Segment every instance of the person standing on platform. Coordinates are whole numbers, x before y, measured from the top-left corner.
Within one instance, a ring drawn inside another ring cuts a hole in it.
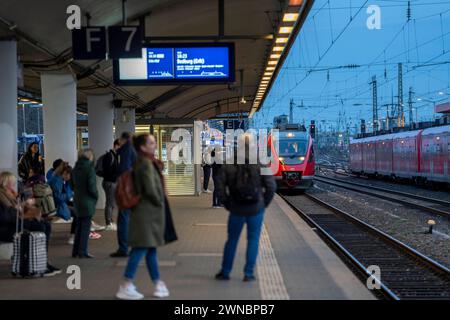
[[[202,166],[203,168],[203,190],[201,190],[205,193],[210,193],[212,192],[208,189],[211,173],[211,165],[206,158],[206,154],[203,154]]]
[[[119,163],[118,156],[117,152],[120,147],[120,140],[116,139],[113,144],[113,148],[102,158],[103,162],[102,166],[103,170],[103,177],[102,186],[104,190],[106,198],[105,209],[105,214],[106,230],[115,231],[117,230],[117,226],[113,221],[113,211],[115,207],[115,194],[116,184],[118,177],[118,169]]]
[[[74,204],[75,214],[77,218],[77,222],[75,228],[75,236],[72,254],[72,257],[87,258],[93,258],[93,256],[88,253],[88,243],[92,218],[95,213],[97,200],[98,200],[98,193],[96,181],[96,175],[93,160],[94,162],[94,152],[90,149],[80,150],[78,158],[72,173],[72,180],[74,196]]]
[[[230,213],[228,220],[228,238],[225,244],[221,271],[214,276],[218,280],[229,280],[236,251],[241,232],[245,223],[247,226],[247,239],[246,262],[244,270],[244,281],[251,281],[255,280],[254,271],[258,253],[260,235],[263,222],[265,209],[270,203],[273,198],[276,188],[276,184],[273,175],[261,175],[261,167],[256,164],[250,164],[248,154],[246,151],[245,164],[239,164],[225,165],[221,168],[219,178],[215,187],[218,189],[219,197],[220,201]],[[249,150],[250,143],[249,138],[245,138],[245,150]]]
[[[212,176],[214,185],[213,196],[213,202],[212,207],[215,208],[222,208],[219,198],[218,188],[216,187],[218,183],[219,176],[222,165],[218,163],[216,155],[218,155],[218,148],[215,148],[211,153],[212,161],[213,161],[211,166],[212,170]]]
[[[132,144],[132,134],[128,132],[123,132],[120,139],[121,146],[117,151],[119,162],[117,174],[118,177],[125,172],[131,170],[136,160],[137,156]],[[118,250],[110,255],[112,257],[128,257],[128,231],[130,210],[126,210],[119,210],[118,214],[117,225]]]
[[[171,222],[170,211],[166,200],[163,176],[161,170],[161,163],[155,159],[156,140],[151,134],[142,134],[133,139],[134,146],[138,153],[138,158],[133,168],[132,175],[136,194],[140,196],[139,202],[132,210],[130,217],[129,244],[132,248],[124,275],[124,281],[116,295],[118,299],[135,300],[141,299],[145,296],[138,292],[133,282],[141,259],[145,256],[147,266],[151,279],[155,285],[154,296],[161,298],[169,296],[169,291],[160,277],[157,258],[157,248],[175,240],[176,236]],[[168,231],[172,233],[168,236]]]

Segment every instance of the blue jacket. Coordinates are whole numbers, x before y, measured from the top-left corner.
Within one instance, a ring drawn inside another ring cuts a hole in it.
[[[52,168],[50,169],[49,169],[46,175],[46,181],[49,182],[52,178],[54,174],[54,169]]]
[[[65,220],[69,220],[71,216],[71,213],[67,203],[68,203],[73,196],[73,193],[68,183],[65,183],[61,176],[53,175],[53,176],[48,183],[51,187],[53,191],[53,196],[57,210],[57,215]]]
[[[131,143],[132,142],[128,142],[119,148],[117,152],[119,160],[118,172],[118,176],[131,169],[136,161],[137,155]]]

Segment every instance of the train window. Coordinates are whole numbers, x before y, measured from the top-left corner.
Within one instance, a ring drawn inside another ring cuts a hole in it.
[[[280,139],[279,142],[279,150],[280,156],[296,156],[300,155],[303,156],[305,155],[307,151],[308,142],[305,138],[305,140],[301,139]]]
[[[436,144],[435,147],[435,152],[439,153],[442,152],[442,148],[440,144]]]

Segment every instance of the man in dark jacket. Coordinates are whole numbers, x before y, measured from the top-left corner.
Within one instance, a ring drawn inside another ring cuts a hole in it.
[[[124,132],[121,136],[120,141],[121,146],[117,152],[119,159],[118,174],[119,176],[123,173],[131,169],[136,161],[137,155],[132,144],[132,134],[128,132]]]
[[[216,275],[216,279],[221,280],[229,280],[229,276],[231,271],[238,243],[243,226],[247,223],[247,251],[246,262],[244,270],[244,281],[255,281],[254,272],[258,251],[260,234],[263,223],[264,213],[265,209],[270,203],[273,198],[276,188],[276,184],[272,175],[261,175],[261,168],[259,165],[249,164],[248,158],[246,158],[245,164],[235,164],[222,166],[215,186],[219,194],[219,198],[221,202],[230,213],[228,223],[228,238],[225,246],[221,271]],[[254,193],[248,200],[242,198],[242,194],[249,190],[239,190],[247,188],[246,186],[251,186],[252,188],[248,194]],[[246,177],[248,181],[240,181]]]
[[[115,195],[116,183],[118,176],[118,170],[119,164],[117,151],[120,147],[120,142],[118,138],[114,142],[113,147],[103,158],[102,169],[103,167],[103,177],[102,186],[104,190],[106,198],[105,207],[105,214],[106,230],[116,231],[117,228],[113,221],[113,211],[115,207]]]
[[[121,136],[121,146],[117,151],[119,162],[117,175],[119,176],[125,172],[131,170],[136,160],[137,156],[132,144],[132,134],[128,132],[124,132]],[[117,222],[117,234],[119,249],[110,255],[112,257],[128,257],[128,231],[130,210],[119,210]]]

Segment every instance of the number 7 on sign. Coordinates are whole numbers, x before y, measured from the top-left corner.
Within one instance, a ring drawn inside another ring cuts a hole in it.
[[[109,56],[111,59],[130,58],[142,58],[142,34],[140,26],[113,26],[108,28],[109,50]]]
[[[130,32],[130,34],[126,43],[125,50],[126,52],[130,52],[132,41],[138,29],[139,28],[133,27],[122,27],[122,31],[126,32]]]

